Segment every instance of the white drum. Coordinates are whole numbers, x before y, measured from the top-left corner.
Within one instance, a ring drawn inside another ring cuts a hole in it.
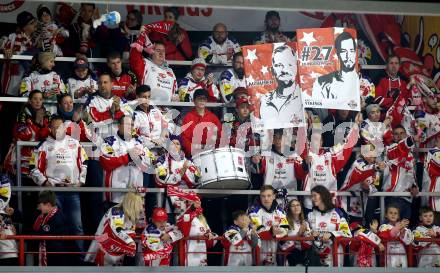
[[[250,185],[250,180],[245,165],[245,152],[240,149],[229,147],[203,152],[198,154],[193,157],[193,161],[196,166],[200,168],[201,176],[197,187],[205,189],[248,189]]]

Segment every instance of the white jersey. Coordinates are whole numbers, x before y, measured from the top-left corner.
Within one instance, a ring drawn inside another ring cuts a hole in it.
[[[418,242],[417,239],[422,238],[433,238],[427,234],[429,230],[435,231],[437,235],[436,234],[437,239],[440,235],[440,227],[435,225],[431,226],[432,227],[419,226],[413,231],[415,242],[414,240],[413,244],[418,251],[418,267],[440,267],[440,242]]]
[[[383,151],[383,149],[386,143],[384,143],[387,138],[387,136],[391,136],[391,130],[385,126],[383,122],[373,122],[368,119],[364,120],[361,124],[360,134],[364,141],[364,142],[368,142],[372,144],[379,149],[379,152]]]
[[[126,103],[125,99],[121,99],[121,104],[120,106],[121,110],[115,113],[111,113],[111,107],[113,103],[113,97],[106,99],[99,95],[93,95],[86,104],[86,110],[89,116],[94,129],[95,135],[92,141],[99,146],[103,139],[111,135],[115,135],[117,132],[117,128],[116,121],[125,115],[132,115],[133,111],[132,107],[127,103]],[[100,137],[100,139],[96,139],[96,137]]]
[[[74,77],[69,78],[67,81],[67,87],[68,93],[72,95],[71,96],[75,98],[80,98],[76,96],[75,95],[76,92],[80,92],[86,89],[91,89],[95,92],[92,93],[95,93],[98,89],[97,81],[95,80],[89,75],[84,79],[78,79]]]
[[[92,241],[84,260],[90,262],[94,262],[102,266],[109,266],[122,265],[125,255],[134,256],[136,253],[136,244],[134,240],[136,223],[131,222],[127,217],[125,217],[123,209],[118,205],[109,209],[103,217],[99,225],[95,234],[97,236],[106,235],[107,239],[98,241],[96,240]]]
[[[102,166],[105,171],[105,186],[112,188],[137,188],[143,186],[143,172],[147,171],[151,165],[152,155],[150,151],[142,145],[140,141],[136,138],[126,141],[117,134],[106,138],[101,146],[101,154],[100,161]],[[106,193],[106,199],[110,199],[114,203],[121,203],[125,194],[120,192],[116,192],[111,194]]]
[[[306,177],[303,184],[303,191],[309,191],[314,187],[318,185],[325,186],[330,191],[337,191],[337,182],[336,175],[345,165],[350,158],[353,148],[357,141],[359,136],[359,131],[356,125],[351,130],[347,137],[345,142],[343,145],[337,144],[328,151],[322,151],[318,154],[311,152],[308,153],[312,158],[309,168],[309,172]],[[312,209],[312,203],[310,197],[304,197],[304,207],[308,209]]]
[[[293,229],[289,224],[289,229],[287,235],[289,237],[299,236],[299,232],[302,224],[306,224],[306,228],[302,236],[306,237],[311,235],[310,234],[310,227],[308,222],[304,220],[305,221],[295,221],[294,224]],[[293,249],[304,250],[305,250],[303,247],[304,243],[300,241],[286,241],[284,242],[280,242],[280,249],[283,251],[292,251]]]
[[[356,192],[359,194],[364,190],[361,185],[364,182],[368,182],[369,188],[368,193],[364,193],[361,197],[356,196],[342,197],[338,197],[338,201],[340,202],[340,207],[344,209],[350,216],[359,217],[363,217],[366,209],[367,199],[368,201],[368,195],[377,191],[374,185],[379,178],[380,180],[380,175],[376,173],[375,164],[368,164],[364,159],[360,158],[355,161],[352,165],[347,174],[343,184],[340,189],[340,191],[345,192],[345,191]]]
[[[216,103],[219,99],[219,92],[217,87],[215,84],[205,85],[205,76],[199,81],[195,81],[190,71],[186,76],[186,77],[180,80],[178,90],[179,99],[184,102],[193,101],[193,96],[195,91],[199,89],[204,89],[208,91],[208,100]]]
[[[378,234],[381,239],[390,240],[398,240],[394,241],[387,242],[386,251],[386,267],[400,268],[404,268],[408,267],[408,264],[406,252],[405,245],[408,246],[413,242],[414,236],[410,230],[406,228],[401,230],[397,230],[395,226],[389,223],[387,224],[383,224],[379,227]]]
[[[264,173],[264,185],[272,185],[276,189],[280,189],[285,188],[294,191],[298,190],[298,179],[300,180],[304,179],[307,171],[307,166],[303,163],[303,159],[299,155],[295,154],[289,156],[285,156],[276,152],[272,151],[270,155],[263,157],[261,164],[261,168],[260,173]],[[254,172],[255,170],[251,170]]]
[[[27,69],[27,65],[23,65],[23,62],[18,60],[9,60],[3,62],[1,77],[2,91],[5,94],[15,96],[19,95],[20,88],[20,84]],[[19,33],[14,33],[10,34],[7,38],[2,38],[0,42],[0,48],[4,50],[7,49],[11,49],[15,55],[20,55],[25,54],[33,49],[35,44],[34,43],[32,37],[29,37],[23,32]]]
[[[155,64],[149,59],[144,59],[145,65],[144,74],[142,80],[140,84],[149,85],[151,89],[151,98],[154,100],[163,101],[167,102],[171,101],[172,97],[177,91],[177,85],[176,78],[172,69],[166,64],[159,66]]]
[[[71,137],[66,135],[62,140],[56,140],[50,136],[37,147],[36,153],[34,153],[30,164],[35,166],[35,168],[31,170],[30,175],[31,177],[37,185],[43,185],[43,183],[47,181],[52,186],[57,186],[63,183],[67,180],[74,185],[84,184],[86,179],[87,169],[85,162],[88,159],[86,153],[78,141]]]
[[[171,253],[173,248],[173,243],[181,239],[183,236],[180,230],[175,226],[167,223],[164,230],[159,229],[152,223],[148,224],[142,234],[139,250],[143,251],[143,261],[137,265],[156,266],[169,266],[170,264]],[[160,238],[167,233],[170,237],[170,241],[165,241]]]
[[[237,75],[231,67],[230,69],[223,71],[220,76],[218,83],[220,91],[220,93],[222,97],[224,102],[231,102],[233,99],[233,94],[234,90],[240,87],[246,88],[245,77],[241,79],[239,79]]]
[[[240,46],[236,40],[232,38],[228,38],[222,43],[224,44],[220,44],[216,43],[211,35],[199,46],[198,53],[199,57],[205,59],[207,63],[214,64],[221,64],[226,65],[230,60],[227,58],[229,53],[231,58],[233,54],[241,51]]]
[[[187,160],[183,154],[175,158],[167,152],[164,156],[160,157],[157,161],[155,177],[156,186],[163,188],[167,187],[169,185],[175,186],[181,188],[194,188],[197,182],[200,177],[200,173],[199,171],[192,161]],[[188,166],[184,174],[180,173],[184,165],[186,161]]]
[[[340,209],[336,208],[337,209],[332,209],[326,212],[322,212],[316,209],[312,209],[314,210],[308,214],[308,223],[309,221],[311,232],[316,231],[320,233],[326,232],[330,232],[335,238],[342,237],[352,237],[349,227],[348,223]],[[333,257],[331,251],[332,241],[324,242],[319,239],[313,242],[318,249],[318,251],[321,257],[321,262],[329,266],[333,266]],[[338,266],[342,266],[343,262],[343,249],[341,244],[338,250],[338,259]]]
[[[251,227],[247,230],[242,230],[239,226],[233,225],[228,228],[224,234],[225,258],[225,266],[252,266],[252,253],[253,247],[260,243],[258,236],[253,235]]]
[[[275,227],[280,229],[281,233],[276,236],[277,238],[281,238],[287,235],[288,225],[285,213],[283,209],[277,205],[275,200],[272,206],[268,211],[265,207],[258,203],[254,205],[250,208],[248,210],[249,217],[251,218],[252,225],[256,226],[256,230],[261,239],[260,261],[261,265],[267,265],[272,266],[276,265],[276,260],[275,260],[278,242],[273,240],[274,236],[272,231]]]
[[[428,151],[424,170],[422,192],[440,192],[440,149],[435,148]],[[431,196],[427,198],[427,204],[435,211],[440,212],[440,197]]]
[[[148,113],[139,108],[135,111],[133,116],[134,120],[134,127],[138,135],[144,137],[146,141],[146,144],[149,148],[156,145],[150,141],[155,140],[163,139],[162,138],[164,132],[172,133],[175,127],[172,121],[165,118],[160,109],[155,107],[150,106]]]
[[[43,93],[51,91],[55,91],[59,94],[67,92],[66,88],[59,74],[53,71],[43,74],[37,71],[33,71],[28,77],[23,78],[20,88],[20,94],[27,97],[32,90],[39,90]]]
[[[416,186],[415,171],[415,160],[412,152],[413,143],[410,137],[403,140],[398,143],[394,143],[386,148],[385,152],[386,156],[386,166],[383,177],[383,191],[388,192],[407,192],[414,186]],[[401,197],[409,202],[413,199],[409,197]]]

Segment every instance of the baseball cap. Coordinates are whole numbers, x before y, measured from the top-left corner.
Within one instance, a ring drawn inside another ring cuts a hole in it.
[[[166,221],[168,220],[168,216],[166,210],[163,208],[154,208],[152,218],[153,221],[157,221],[159,222]]]
[[[241,97],[237,99],[236,102],[236,108],[237,108],[241,105],[245,103],[249,104],[249,100],[247,98]]]
[[[77,58],[74,62],[73,67],[75,68],[73,69],[84,68],[89,68],[89,66],[88,61],[82,58]]]
[[[280,18],[279,12],[278,12],[274,10],[270,10],[272,11],[268,11],[265,16],[265,20],[267,20],[272,17],[277,17],[279,20]]]
[[[197,97],[204,96],[207,98],[208,98],[208,94],[207,90],[203,89],[196,89],[198,90],[194,91],[193,98],[194,101]]]

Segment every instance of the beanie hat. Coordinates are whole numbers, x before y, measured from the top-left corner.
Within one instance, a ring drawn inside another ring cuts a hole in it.
[[[30,13],[26,11],[24,11],[18,14],[16,19],[18,27],[22,29],[24,27],[32,21],[35,20],[35,17]]]
[[[192,61],[191,70],[195,68],[196,67],[201,67],[206,68],[206,63],[204,59],[202,58],[196,58]]]
[[[47,6],[43,5],[39,5],[37,9],[37,16],[38,20],[41,20],[41,18],[44,12],[52,16],[50,9]]]

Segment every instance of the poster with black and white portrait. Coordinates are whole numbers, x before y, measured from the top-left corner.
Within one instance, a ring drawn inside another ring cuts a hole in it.
[[[315,108],[324,108],[360,111],[360,83],[357,71],[357,40],[356,30],[345,28],[320,28],[318,29],[301,29],[297,30],[298,43],[299,73],[300,82],[304,107]]]
[[[298,72],[296,50],[296,43],[275,43],[273,44],[262,44],[242,47],[244,58],[245,79],[248,92],[253,109],[251,116],[252,126],[254,130],[263,130],[281,128],[301,127],[304,123],[304,111],[301,98],[301,92],[297,76]]]

